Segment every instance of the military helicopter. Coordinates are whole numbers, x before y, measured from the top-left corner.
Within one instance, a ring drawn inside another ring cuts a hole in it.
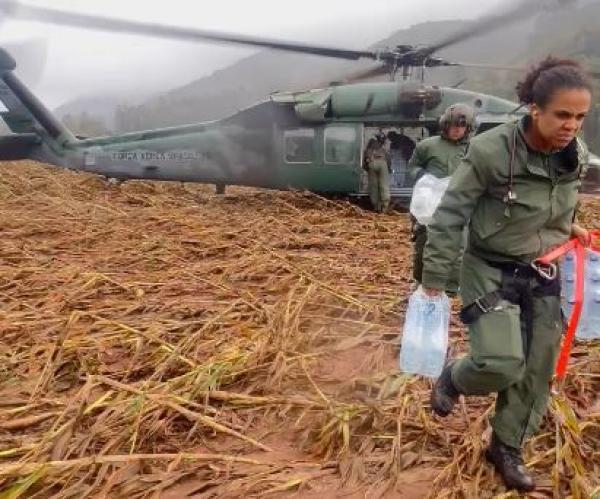
[[[439,118],[448,105],[461,102],[472,105],[477,110],[478,130],[482,131],[523,115],[525,111],[516,103],[493,96],[454,88],[430,86],[408,78],[415,68],[423,74],[426,68],[462,65],[433,55],[437,51],[487,31],[535,14],[544,2],[521,1],[504,13],[485,18],[475,26],[427,46],[402,45],[389,49],[358,51],[137,22],[24,5],[13,1],[0,0],[0,13],[22,19],[120,33],[243,45],[350,60],[369,59],[375,62],[374,66],[353,76],[350,83],[299,92],[280,92],[225,119],[107,137],[87,138],[76,137],[44,106],[14,74],[16,63],[9,53],[0,48],[0,99],[6,108],[0,114],[12,132],[0,137],[0,160],[31,159],[71,169],[84,171],[119,180],[142,179],[197,182],[215,184],[218,192],[223,192],[226,185],[239,185],[278,189],[304,189],[328,195],[367,196],[368,188],[362,164],[365,144],[378,129],[398,131],[415,140],[437,133]],[[391,175],[391,191],[394,199],[406,202],[413,190],[404,164]],[[600,160],[586,180],[586,190],[595,191],[600,184]],[[388,73],[391,81],[372,83],[361,80]],[[399,72],[403,78],[399,82],[395,77]]]

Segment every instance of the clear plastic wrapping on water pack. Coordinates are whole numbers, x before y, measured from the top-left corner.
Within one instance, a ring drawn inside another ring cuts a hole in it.
[[[450,309],[449,299],[445,293],[432,297],[428,296],[420,286],[410,297],[404,325],[399,360],[399,367],[403,372],[435,378],[439,376],[445,363],[448,340]]]
[[[584,290],[583,307],[576,333],[576,337],[583,340],[600,339],[600,252],[589,249],[587,248],[584,271]],[[571,250],[564,258],[561,264],[562,294],[562,303],[563,311],[566,317],[570,317],[575,301],[575,279],[576,259],[574,254]]]
[[[450,177],[438,178],[430,174],[425,174],[416,183],[413,191],[410,206],[410,211],[420,224],[425,225],[429,225],[438,206],[449,184]]]

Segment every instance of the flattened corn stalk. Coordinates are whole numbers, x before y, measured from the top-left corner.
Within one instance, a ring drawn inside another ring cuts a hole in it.
[[[337,475],[339,487],[354,487],[374,496],[383,491],[402,490],[405,474],[417,469],[432,472],[424,490],[434,497],[508,497],[481,456],[489,430],[490,399],[470,400],[452,417],[443,421],[432,417],[428,405],[429,381],[401,375],[395,369],[397,334],[410,284],[409,222],[405,214],[373,215],[349,204],[299,192],[277,193],[232,188],[230,194],[218,198],[204,186],[132,182],[115,188],[94,177],[51,169],[31,163],[0,164],[0,207],[3,217],[0,242],[0,491],[36,497],[81,497],[94,495],[147,497],[189,479],[202,482],[201,497],[280,496]],[[578,345],[563,391],[554,401],[542,432],[526,446],[528,464],[550,484],[541,491],[557,497],[591,497],[600,487],[600,411],[597,395],[600,385],[600,350],[598,345]],[[600,201],[586,200],[583,216],[588,227],[600,224]],[[465,350],[462,332],[454,327],[452,351]]]

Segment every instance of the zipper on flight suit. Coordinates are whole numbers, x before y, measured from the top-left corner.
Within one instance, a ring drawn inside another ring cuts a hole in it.
[[[554,209],[553,200],[556,194],[556,188],[558,184],[558,180],[557,173],[551,163],[549,154],[543,154],[542,158],[550,179],[550,184],[549,203],[550,201],[549,215],[547,221],[548,224],[552,219],[554,214]],[[535,398],[531,403],[527,414],[526,421],[521,434],[520,442],[522,445],[526,436],[527,428],[529,427],[531,418],[535,404]],[[538,231],[538,236],[540,243],[540,249],[544,248],[541,234],[542,227]],[[528,349],[530,349],[532,345],[528,345]]]
[[[543,165],[548,173],[550,181],[549,204],[549,214],[546,221],[546,225],[553,219],[554,213],[554,206],[553,201],[556,194],[556,188],[558,184],[558,180],[555,169],[553,167],[550,160],[550,154],[541,153]],[[541,226],[537,231],[539,243],[540,252],[543,248],[543,239],[541,233],[544,227],[545,226]]]
[[[511,215],[511,207],[517,199],[517,196],[513,189],[514,185],[514,174],[516,151],[517,146],[518,126],[515,126],[512,136],[509,157],[509,175],[506,193],[503,199],[505,205],[504,216],[509,219]]]

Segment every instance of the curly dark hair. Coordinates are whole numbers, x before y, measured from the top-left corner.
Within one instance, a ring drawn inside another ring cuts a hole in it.
[[[592,92],[592,84],[589,76],[578,61],[548,56],[530,70],[523,80],[517,84],[516,90],[519,99],[522,104],[535,104],[541,107],[545,106],[550,100],[556,91],[562,89],[586,89]]]

